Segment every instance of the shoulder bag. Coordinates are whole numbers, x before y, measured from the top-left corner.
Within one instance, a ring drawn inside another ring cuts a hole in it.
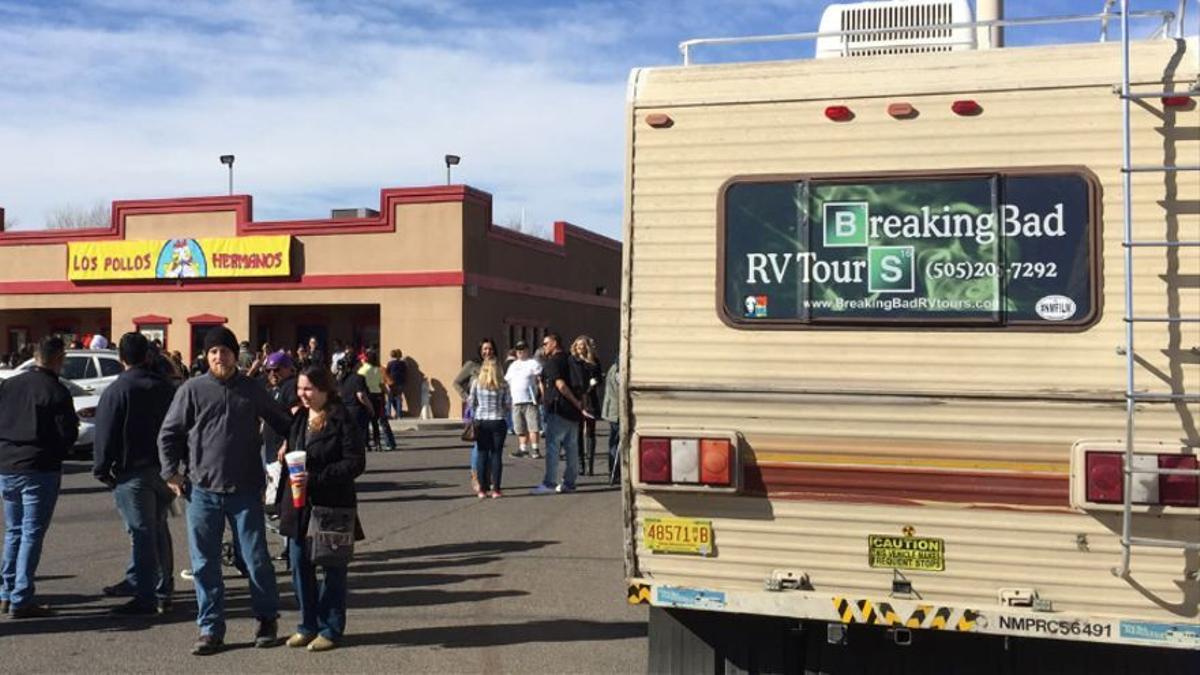
[[[315,565],[328,566],[344,566],[350,563],[353,556],[355,537],[356,509],[351,507],[331,507],[312,505],[307,535],[309,542],[310,562]]]

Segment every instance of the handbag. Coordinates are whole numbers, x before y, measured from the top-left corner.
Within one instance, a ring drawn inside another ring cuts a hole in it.
[[[477,424],[473,418],[474,412],[469,406],[465,413],[464,427],[460,435],[461,440],[466,442],[475,443],[477,436]]]
[[[309,541],[309,556],[311,564],[325,566],[344,566],[350,563],[353,556],[357,517],[355,507],[332,507],[312,505],[309,523],[306,535]]]

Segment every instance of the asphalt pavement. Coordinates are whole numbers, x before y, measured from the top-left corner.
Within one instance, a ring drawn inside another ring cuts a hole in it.
[[[467,464],[469,450],[454,431],[413,431],[400,433],[398,452],[369,453],[366,473],[359,479],[360,515],[367,535],[351,567],[348,628],[342,649],[316,654],[288,648],[254,649],[247,582],[227,567],[228,650],[214,656],[196,657],[188,653],[196,635],[194,596],[189,581],[179,581],[174,611],[156,618],[111,618],[107,612],[123,600],[103,598],[99,589],[120,579],[129,557],[128,539],[107,489],[92,479],[87,461],[68,462],[58,507],[48,534],[38,580],[38,599],[60,611],[51,619],[0,620],[0,650],[7,672],[242,672],[585,673],[644,672],[646,667],[646,608],[627,605],[623,584],[620,494],[604,477],[581,478],[577,494],[530,496],[529,490],[542,476],[543,462],[505,457],[504,498],[479,500],[470,491]],[[281,638],[293,631],[296,615],[289,574],[277,563],[282,603]],[[188,566],[184,519],[171,518],[176,550],[175,570]],[[279,539],[271,536],[272,553],[279,551]],[[598,456],[597,473],[607,464]]]

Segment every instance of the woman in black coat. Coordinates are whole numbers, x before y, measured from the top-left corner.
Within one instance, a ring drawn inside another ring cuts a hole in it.
[[[288,550],[300,614],[297,632],[286,641],[289,647],[307,647],[309,651],[326,651],[335,647],[344,633],[346,623],[347,567],[343,565],[325,565],[323,579],[318,583],[314,564],[310,560],[310,543],[306,537],[313,505],[332,507],[355,508],[357,503],[354,481],[365,469],[364,438],[357,422],[342,403],[333,376],[322,366],[310,366],[301,373],[297,381],[297,393],[303,406],[294,417],[287,446],[291,450],[306,451],[306,471],[298,476],[306,485],[306,503],[298,510],[293,504],[290,485],[281,486],[279,493],[280,532],[289,538]]]

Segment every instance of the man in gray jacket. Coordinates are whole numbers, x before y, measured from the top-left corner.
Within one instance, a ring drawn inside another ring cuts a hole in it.
[[[237,367],[238,344],[233,333],[224,327],[211,330],[204,339],[204,352],[209,368],[208,373],[188,380],[177,391],[162,427],[158,441],[163,477],[176,494],[188,496],[187,521],[192,569],[197,598],[200,635],[191,653],[204,656],[221,650],[225,636],[224,589],[221,571],[222,542],[226,520],[230,523],[247,565],[253,610],[258,622],[254,645],[265,648],[277,644],[278,590],[266,543],[263,495],[265,476],[261,458],[260,420],[285,437],[290,429],[291,413],[268,394],[261,383],[242,374]]]

